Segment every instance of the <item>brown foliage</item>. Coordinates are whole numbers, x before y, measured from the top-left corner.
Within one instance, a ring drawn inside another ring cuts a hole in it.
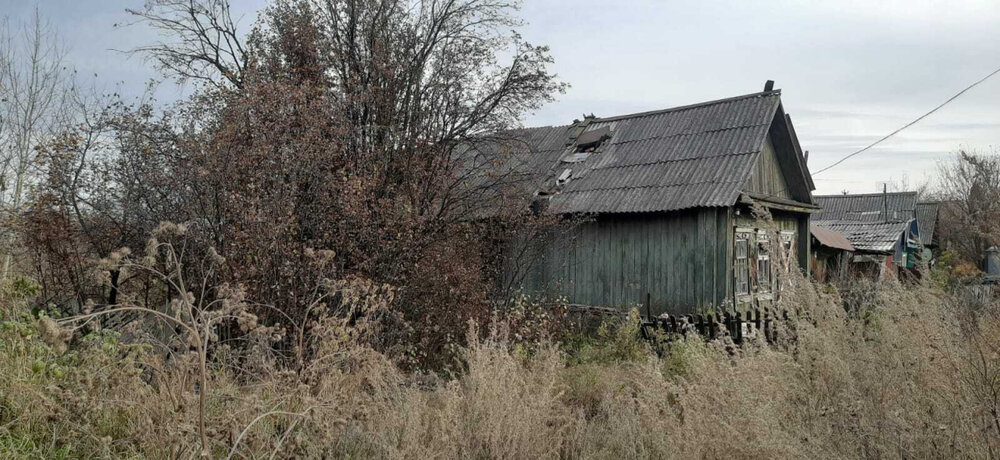
[[[379,343],[408,357],[405,362],[436,367],[455,362],[449,351],[462,341],[468,320],[485,321],[491,300],[506,298],[495,291],[501,273],[498,247],[518,235],[543,233],[560,221],[531,215],[516,168],[503,166],[504,157],[468,160],[467,145],[493,141],[562,87],[549,72],[547,49],[529,45],[506,28],[517,25],[511,4],[477,0],[427,4],[417,8],[404,1],[336,1],[282,0],[267,7],[246,43],[237,44],[225,2],[156,1],[135,14],[175,39],[180,47],[156,45],[142,49],[175,75],[215,82],[166,112],[157,115],[147,100],[134,106],[122,103],[80,104],[82,121],[44,149],[46,179],[34,220],[49,216],[61,218],[69,235],[81,242],[82,260],[99,260],[122,246],[139,251],[146,235],[162,221],[185,223],[199,247],[215,249],[227,259],[224,280],[244,287],[263,321],[290,327],[309,322],[316,299],[336,294],[325,291],[329,280],[357,277],[397,287],[392,323]],[[145,277],[124,277],[112,271],[110,286],[93,301],[114,305],[120,292],[154,291],[176,296]],[[39,264],[56,265],[63,255],[39,246]],[[77,298],[95,296],[76,289]]]

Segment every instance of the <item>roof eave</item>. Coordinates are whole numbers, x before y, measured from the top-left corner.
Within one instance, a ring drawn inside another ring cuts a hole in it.
[[[821,212],[823,210],[818,205],[775,197],[762,195],[750,192],[742,192],[736,202],[746,204],[751,204],[758,203],[767,208],[804,213],[812,214]]]

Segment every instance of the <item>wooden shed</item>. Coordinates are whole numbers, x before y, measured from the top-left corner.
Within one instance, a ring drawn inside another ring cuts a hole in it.
[[[779,91],[768,91],[663,110],[612,117],[587,117],[567,126],[532,128],[522,132],[536,186],[534,193],[544,212],[590,217],[567,237],[546,242],[520,287],[527,293],[564,297],[572,304],[619,307],[644,306],[648,296],[652,313],[690,313],[718,307],[744,309],[769,303],[781,289],[783,275],[794,266],[808,273],[810,240],[809,214],[818,210],[810,194],[814,186],[789,116],[785,112]],[[768,211],[773,223],[757,219],[754,209]]]

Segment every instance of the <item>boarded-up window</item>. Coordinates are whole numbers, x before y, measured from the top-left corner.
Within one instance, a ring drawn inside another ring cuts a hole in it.
[[[736,295],[750,295],[750,269],[749,263],[750,257],[750,233],[746,232],[737,232],[735,240],[734,263],[734,277],[735,291]]]

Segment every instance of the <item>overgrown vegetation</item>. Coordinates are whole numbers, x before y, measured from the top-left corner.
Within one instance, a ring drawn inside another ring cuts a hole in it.
[[[372,458],[718,458],[991,458],[1000,450],[1000,316],[996,306],[972,305],[931,285],[865,284],[848,287],[843,298],[814,284],[799,282],[781,305],[796,313],[776,345],[753,339],[741,346],[695,338],[668,343],[658,354],[637,336],[633,323],[605,324],[600,340],[536,341],[525,347],[502,321],[494,321],[486,331],[469,330],[468,345],[460,349],[464,370],[449,377],[403,372],[390,358],[357,339],[368,326],[343,322],[314,325],[323,331],[309,346],[320,357],[298,373],[260,362],[251,375],[239,372],[232,354],[219,351],[210,358],[205,421],[211,456],[243,458]],[[168,361],[147,346],[123,343],[116,332],[98,330],[71,337],[42,312],[34,316],[9,296],[4,305],[0,353],[6,371],[0,375],[0,454],[6,457],[184,457],[198,454],[198,376],[183,355]],[[348,302],[370,305],[373,286],[356,285]],[[864,299],[862,309],[845,310],[846,299]]]

